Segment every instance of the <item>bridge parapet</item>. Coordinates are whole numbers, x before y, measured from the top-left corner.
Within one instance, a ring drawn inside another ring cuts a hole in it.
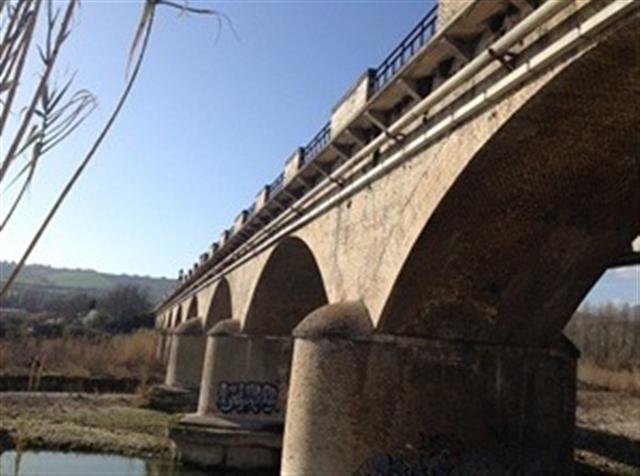
[[[225,246],[229,238],[230,234],[229,230],[223,230],[221,233],[218,241],[219,245],[219,249],[218,251]]]
[[[333,109],[330,123],[334,134],[340,133],[365,107],[370,97],[375,73],[375,69],[368,69],[361,76],[352,87],[334,107]]]
[[[303,163],[303,156],[304,152],[303,148],[299,147],[292,154],[285,163],[283,182],[283,186],[286,187],[297,175]]]
[[[329,143],[332,137],[332,125],[330,120],[322,128],[309,142],[303,149],[303,163],[307,164],[312,162],[324,149]]]
[[[254,204],[254,213],[259,213],[263,208],[267,202],[269,197],[269,186],[264,186],[256,196]]]
[[[232,229],[234,234],[238,233],[241,230],[247,219],[248,214],[246,210],[242,210],[238,215],[234,221],[233,227]]]

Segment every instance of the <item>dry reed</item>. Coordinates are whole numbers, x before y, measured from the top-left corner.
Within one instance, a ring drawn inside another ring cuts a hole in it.
[[[33,362],[37,360],[40,366],[39,373],[69,376],[94,377],[137,378],[144,384],[149,378],[160,374],[162,367],[155,354],[155,333],[150,330],[143,330],[135,333],[100,337],[75,337],[47,338],[19,337],[0,341],[0,374],[11,375],[31,375],[33,371]]]

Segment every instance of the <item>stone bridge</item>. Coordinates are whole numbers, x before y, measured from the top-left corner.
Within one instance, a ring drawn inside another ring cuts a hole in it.
[[[306,145],[295,149],[276,178],[197,261],[157,310],[157,327],[163,331],[158,350],[168,363],[166,387],[198,396],[197,412],[187,415],[172,433],[184,459],[213,467],[280,467],[282,474],[414,474],[427,474],[439,467],[457,467],[465,473],[522,471],[530,474],[572,473],[576,350],[561,332],[578,304],[607,267],[639,262],[636,238],[640,232],[640,2],[629,0],[440,0],[439,10],[430,11],[378,67],[367,70],[332,110],[330,122]]]

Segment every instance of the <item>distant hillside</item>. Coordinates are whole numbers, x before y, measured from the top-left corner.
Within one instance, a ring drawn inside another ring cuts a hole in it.
[[[98,272],[93,270],[57,268],[44,265],[26,265],[18,277],[15,286],[23,288],[28,287],[34,287],[62,293],[78,291],[94,292],[100,294],[106,293],[117,285],[135,285],[148,290],[150,300],[154,303],[159,302],[165,292],[176,283],[173,279],[161,278],[155,278],[146,276],[126,275],[118,275]],[[15,263],[0,261],[0,283],[6,279],[15,267]]]

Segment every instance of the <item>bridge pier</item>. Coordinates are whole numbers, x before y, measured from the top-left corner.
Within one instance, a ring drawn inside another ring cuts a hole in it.
[[[184,417],[177,426],[170,431],[170,437],[175,442],[182,460],[199,466],[241,469],[276,469],[279,465],[281,452],[287,389],[293,340],[289,337],[264,336],[241,334],[238,321],[228,319],[218,323],[208,334],[204,369],[197,412]]]
[[[156,359],[164,365],[168,363],[169,350],[170,346],[170,335],[168,329],[162,328],[157,331],[156,344]]]
[[[149,397],[149,407],[172,411],[192,411],[196,408],[205,351],[206,338],[201,318],[193,318],[181,324],[173,331],[168,332],[163,345],[164,355],[167,356],[165,380],[164,385],[155,386],[151,389]]]
[[[364,306],[354,303],[326,306],[311,314],[296,329],[282,461],[282,474],[312,474],[320,468],[329,475],[362,474],[431,474],[435,468],[457,468],[461,474],[571,474],[573,461],[573,432],[577,350],[563,337],[553,348],[531,348],[448,341],[386,334],[375,334]]]
[[[200,385],[205,347],[206,340],[201,318],[195,318],[187,321],[177,327],[172,336],[168,363],[165,380],[165,385],[171,387],[197,391]]]

